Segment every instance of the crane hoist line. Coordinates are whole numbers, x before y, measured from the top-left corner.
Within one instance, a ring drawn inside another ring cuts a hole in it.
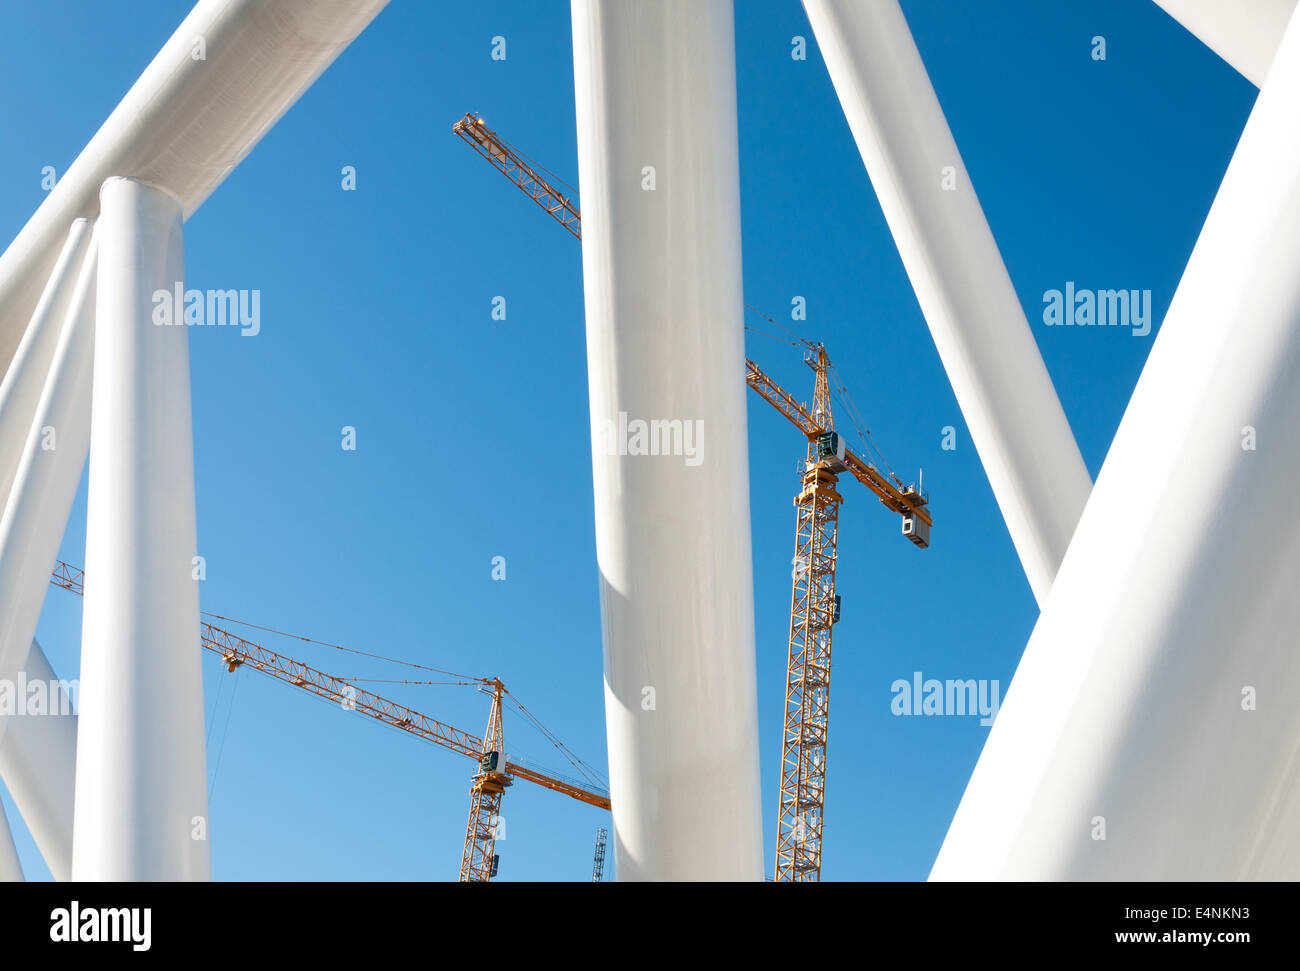
[[[795,495],[796,533],[792,583],[775,876],[776,882],[820,880],[826,778],[832,630],[841,617],[841,598],[836,589],[838,517],[843,498],[838,490],[839,476],[847,473],[873,493],[882,504],[901,517],[901,533],[920,550],[928,547],[933,523],[927,497],[918,484],[906,484],[850,450],[834,426],[831,403],[830,362],[823,344],[796,338],[815,377],[813,405],[810,411],[751,360],[746,358],[746,382],[751,389],[790,421],[807,439],[799,492]],[[522,156],[484,122],[483,117],[471,111],[453,125],[453,130],[579,241],[582,237],[579,205],[547,180],[544,168]]]
[[[477,736],[356,686],[354,681],[330,675],[297,660],[279,654],[204,621],[200,628],[201,647],[219,656],[230,673],[246,666],[475,761],[477,766],[470,788],[470,808],[464,841],[459,879],[463,882],[487,882],[498,873],[499,857],[495,852],[496,835],[504,791],[517,780],[526,781],[600,809],[610,810],[609,793],[554,777],[524,765],[506,760],[503,726],[503,700],[510,697],[516,707],[544,732],[541,725],[512,697],[499,678],[473,678],[492,698],[486,734]],[[49,582],[79,595],[84,595],[85,571],[59,560]],[[546,731],[547,738],[563,750],[563,745]]]

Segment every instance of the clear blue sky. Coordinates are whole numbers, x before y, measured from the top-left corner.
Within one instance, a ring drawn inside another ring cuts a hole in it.
[[[579,246],[449,131],[471,109],[525,152],[577,182],[568,3],[393,1],[186,226],[189,286],[262,290],[261,335],[246,339],[230,328],[191,329],[200,552],[208,559],[203,609],[361,649],[473,674],[498,675],[553,731],[603,771],[605,747]],[[736,0],[745,298],[786,323],[794,294],[809,302],[801,332],[824,341],[890,462],[902,473],[923,467],[936,521],[932,549],[921,553],[899,536],[898,520],[852,481],[844,487],[839,582],[845,617],[836,629],[824,879],[924,879],[988,731],[974,718],[892,716],[890,683],[912,676],[1009,680],[1036,618],[1036,608],[798,2]],[[1148,1],[904,0],[910,23],[1086,460],[1095,476],[1155,334],[1042,326],[1043,292],[1065,286],[1150,289],[1161,320],[1257,92]],[[214,876],[220,879],[455,879],[468,807],[469,762],[248,670],[233,676],[205,655]],[[5,123],[0,128],[0,235],[7,244],[41,200],[41,166],[64,171],[189,9],[187,0],[135,0],[125,8],[92,0],[5,1],[0,12]],[[762,401],[750,395],[750,461],[766,867],[772,866],[799,435]],[[587,880],[599,811],[520,783],[507,794],[501,878]],[[389,696],[474,733],[483,732],[488,703],[466,688],[392,686]],[[37,633],[62,677],[77,676],[81,602],[52,589]],[[277,637],[250,637],[341,676],[408,677],[383,665]],[[811,376],[795,349],[749,334],[749,353],[799,397],[811,397]],[[538,734],[507,720],[509,751],[560,766]],[[5,804],[29,878],[49,876],[6,793]],[[84,482],[61,551],[67,561],[84,563]],[[791,61],[791,36],[809,37],[808,61]],[[342,166],[357,166],[358,191],[340,191]],[[490,320],[492,296],[508,297],[508,321]],[[356,426],[358,451],[340,450],[341,426]],[[507,556],[507,582],[491,581],[491,557]],[[507,60],[489,58],[492,36],[507,37]],[[1107,37],[1107,61],[1092,61],[1091,37]],[[957,427],[957,450],[940,450],[943,426]]]

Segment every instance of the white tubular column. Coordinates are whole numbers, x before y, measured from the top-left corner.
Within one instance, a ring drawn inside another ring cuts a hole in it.
[[[583,204],[583,258],[593,449],[595,520],[603,621],[607,726],[617,874],[619,880],[761,880],[762,866],[743,337],[733,10],[731,0],[572,0],[579,166]],[[659,422],[676,422],[675,454],[637,454],[648,439],[642,421],[658,439]]]
[[[1290,18],[1297,6],[1296,0],[1159,0],[1153,1],[1258,88],[1262,86]]]
[[[0,774],[55,880],[70,880],[72,859],[74,784],[77,722],[72,700],[54,672],[39,644],[32,640],[22,673],[13,679],[22,690],[16,699],[26,704],[24,712],[0,717]]]
[[[0,720],[0,773],[26,821],[55,879],[68,880],[71,874],[73,795],[76,748],[75,716],[56,714],[70,711],[46,658],[33,638],[58,551],[85,462],[89,444],[96,263],[94,240],[82,239],[80,264],[65,285],[71,296],[61,301],[67,312],[57,327],[49,326],[58,338],[17,466],[17,472],[0,520],[0,677],[17,678],[22,670],[29,685],[40,682],[56,686],[53,694],[46,690],[46,711]],[[11,370],[9,378],[19,379],[19,371]]]
[[[2,803],[0,803],[0,882],[18,882],[24,880],[24,876]]]
[[[804,6],[851,129],[1035,597],[1041,608],[1091,489],[1090,478],[920,56],[896,0],[805,0]],[[947,168],[957,188],[944,190]]]
[[[207,880],[211,874],[207,840],[207,811],[197,583],[191,578],[196,536],[188,347],[186,327],[154,324],[152,294],[184,284],[181,202],[167,192],[137,180],[112,177],[104,183],[97,232],[99,245],[80,709],[77,748],[73,880]]]
[[[0,382],[0,512],[9,495],[38,402],[46,383],[47,373],[62,332],[78,275],[84,264],[92,233],[90,221],[78,218],[72,223],[59,256],[16,352],[11,366]],[[0,646],[0,667],[3,663],[3,650]],[[22,650],[25,654],[27,640],[23,640]]]
[[[1111,447],[1079,526],[931,874],[933,879],[1295,880],[1300,877],[1300,776],[1295,769],[1300,723],[1300,654],[1295,645],[1300,622],[1300,422],[1300,167],[1300,17],[1294,17],[1284,38]]]

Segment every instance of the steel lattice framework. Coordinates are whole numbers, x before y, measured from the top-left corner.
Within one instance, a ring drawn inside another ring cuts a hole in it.
[[[598,829],[593,862],[592,882],[602,882],[606,855],[608,830],[603,827]]]
[[[820,879],[828,740],[832,633],[837,614],[835,587],[838,518],[841,500],[831,463],[839,461],[834,456],[824,457],[815,442],[809,442],[801,490],[794,501],[797,510],[795,555],[793,561],[789,644],[775,880],[780,881],[816,881]],[[833,428],[824,348],[818,348],[815,365],[817,373],[813,417],[820,428]]]
[[[493,683],[493,700],[487,728],[482,741],[480,768],[470,788],[470,806],[459,880],[463,882],[487,882],[496,875],[497,865],[495,845],[502,822],[500,812],[503,794],[511,779],[505,772],[505,756],[503,748],[502,683],[496,679]]]

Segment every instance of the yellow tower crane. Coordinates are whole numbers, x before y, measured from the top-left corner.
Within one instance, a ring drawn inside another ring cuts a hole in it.
[[[902,517],[902,534],[920,549],[928,548],[931,523],[927,497],[917,485],[909,485],[850,451],[834,427],[831,404],[830,365],[824,345],[803,340],[806,361],[816,374],[811,412],[747,358],[746,384],[794,424],[806,437],[807,448],[800,490],[796,497],[796,535],[791,602],[775,878],[776,882],[820,880],[825,793],[832,630],[840,615],[840,597],[836,594],[837,532],[841,496],[837,490],[838,476],[848,472],[877,496],[881,503]],[[581,217],[578,205],[548,181],[539,165],[524,158],[474,113],[467,113],[452,129],[575,237],[581,241]]]
[[[200,627],[201,647],[220,656],[230,673],[245,665],[279,680],[474,760],[478,765],[470,787],[470,807],[459,877],[461,882],[487,882],[497,875],[499,860],[495,850],[503,793],[518,778],[601,809],[610,810],[609,793],[546,775],[527,766],[506,761],[503,732],[503,699],[511,696],[500,679],[468,679],[490,693],[492,700],[487,730],[481,738],[365,690],[346,679],[335,677],[205,622]],[[51,578],[51,584],[84,596],[84,571],[59,560]],[[527,716],[526,710],[515,699],[514,705]],[[546,733],[562,750],[559,741]]]
[[[811,413],[750,361],[746,361],[748,386],[780,412],[807,437],[807,450],[800,490],[795,497],[796,533],[792,585],[775,876],[776,882],[820,880],[827,759],[832,633],[841,613],[836,584],[838,518],[842,498],[837,488],[839,475],[848,472],[902,518],[902,533],[919,548],[927,548],[932,520],[926,507],[928,500],[917,486],[904,485],[847,449],[841,436],[834,430],[828,374],[830,366],[824,346],[816,344],[805,358],[816,374],[814,401]]]

